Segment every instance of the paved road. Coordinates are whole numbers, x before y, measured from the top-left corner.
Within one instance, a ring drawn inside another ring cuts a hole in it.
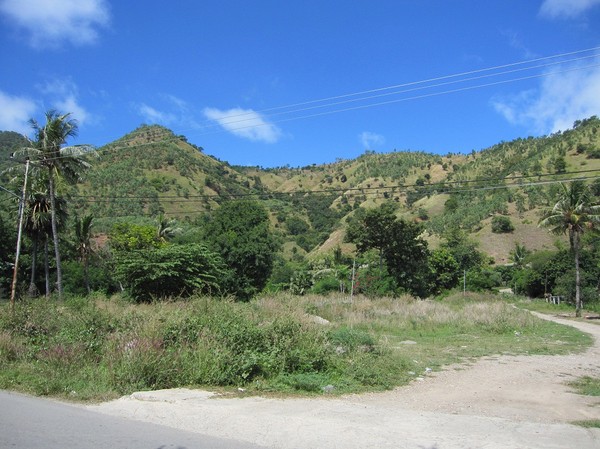
[[[0,391],[0,448],[5,449],[15,448],[24,449],[149,449],[259,449],[259,446],[236,441],[217,438],[179,430],[168,427],[105,415],[67,404],[8,392]]]

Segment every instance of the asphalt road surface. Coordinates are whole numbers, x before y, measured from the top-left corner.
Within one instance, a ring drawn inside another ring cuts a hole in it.
[[[179,430],[168,427],[105,415],[67,404],[49,400],[31,397],[19,394],[0,391],[0,448],[5,449],[17,448],[22,449],[197,449],[259,449],[259,446],[233,440],[222,439]]]

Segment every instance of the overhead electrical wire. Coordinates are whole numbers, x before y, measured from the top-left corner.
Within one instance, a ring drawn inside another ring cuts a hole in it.
[[[565,182],[571,182],[575,180],[591,180],[600,178],[600,175],[583,177],[569,178],[563,177],[589,173],[600,172],[600,169],[591,169],[558,174],[527,175],[503,178],[488,178],[469,180],[448,181],[424,185],[414,184],[403,184],[387,186],[342,188],[315,190],[302,190],[282,192],[265,192],[213,194],[191,195],[184,199],[179,196],[159,196],[155,197],[145,196],[134,196],[104,197],[100,195],[74,195],[70,197],[86,203],[108,203],[120,201],[149,200],[167,200],[168,204],[185,203],[191,203],[208,199],[221,198],[272,197],[287,197],[295,195],[336,194],[348,195],[357,194],[361,195],[399,190],[406,191],[411,188],[428,191],[441,190],[441,193],[451,193],[517,187],[524,187]],[[500,182],[524,179],[548,177],[548,176],[561,177],[563,178],[544,181],[515,182],[508,184],[498,184],[494,186],[476,186],[464,188],[465,184]],[[459,187],[448,187],[448,185],[458,185]]]
[[[429,83],[451,79],[544,61],[598,51],[600,47],[590,48],[501,65],[437,77],[351,93],[263,109],[229,116],[228,119],[240,119],[227,121],[226,125],[253,120],[256,113],[260,114],[275,111],[274,116],[297,113],[316,109],[337,106],[344,104],[427,89],[515,73],[521,71],[537,69],[599,57],[599,52],[580,57],[555,61],[544,64],[503,71],[474,77],[455,80],[431,85],[426,84]],[[408,101],[461,92],[515,82],[544,77],[575,71],[598,67],[599,63],[583,66],[579,66],[557,71],[542,73],[453,89],[435,92],[392,100],[330,110],[312,114],[308,114],[271,121],[224,129],[221,124],[207,120],[204,127],[210,130],[198,134],[199,136],[271,125],[273,124],[311,118]],[[127,139],[120,139],[104,146],[104,151],[115,151],[128,147],[128,143],[139,140],[138,135]],[[418,85],[424,86],[389,93],[368,96],[364,95]],[[179,141],[180,137],[172,136],[162,141]],[[146,142],[135,146],[148,145],[153,145],[160,142]],[[241,118],[252,115],[252,118]]]
[[[504,75],[563,64],[573,62],[596,58],[600,55],[595,54],[576,58],[558,61],[540,65],[515,69],[472,77],[432,84],[395,91],[366,96],[310,106],[269,114],[270,117],[307,111],[378,98],[440,87]],[[582,70],[599,66],[600,64],[594,64],[586,66],[577,67],[566,70],[544,73],[526,77],[522,77],[503,81],[502,83],[508,83],[512,82],[564,73],[568,71]],[[227,117],[225,124],[229,126],[233,124],[251,121],[256,119],[254,112],[231,115]],[[470,86],[467,88],[438,92],[426,96],[440,95],[465,90],[486,87],[501,83],[501,82]],[[275,120],[261,126],[267,126],[271,123],[278,123],[284,121],[313,117],[313,115],[309,115],[285,120]],[[364,108],[390,103],[389,101],[384,103],[372,103],[359,107]],[[206,128],[222,126],[217,123],[207,122]],[[404,101],[421,98],[421,96],[417,96],[398,100],[392,102]],[[330,114],[355,109],[341,109],[327,112]],[[245,127],[235,127],[234,130],[247,128]],[[260,125],[253,124],[246,127],[255,127]],[[420,83],[407,83],[407,85],[415,85]],[[210,132],[206,132],[199,135],[211,134]],[[316,102],[307,102],[308,105]],[[352,96],[351,94],[342,97]],[[450,77],[441,77],[441,79],[446,78]],[[261,113],[265,110],[256,112]]]
[[[447,194],[466,193],[471,192],[512,188],[532,187],[555,184],[566,182],[585,181],[600,179],[600,175],[596,176],[571,178],[567,179],[542,181],[537,181],[521,184],[514,184],[489,186],[471,187],[466,189],[458,188],[450,190],[446,190],[439,193]],[[386,192],[391,191],[395,193],[394,189],[398,189],[398,186],[391,187],[376,188],[377,191],[364,192],[359,196],[384,196]],[[145,216],[152,217],[156,214],[144,213],[134,215],[124,214],[125,215],[113,214],[106,216],[95,216],[95,218],[116,218]],[[168,215],[182,215],[187,216],[199,214],[205,214],[207,210],[194,210],[190,211],[169,211]],[[239,196],[232,194],[230,195],[211,195],[207,198],[212,199],[218,197],[222,199],[234,199]],[[262,197],[268,197],[274,195],[265,193],[266,194],[253,194],[253,196]],[[420,188],[427,190],[425,185]],[[169,204],[178,203],[176,202],[169,202]]]
[[[329,102],[335,100],[389,90],[440,81],[448,79],[461,77],[485,72],[528,64],[546,60],[561,58],[568,56],[596,51],[600,50],[600,46],[590,48],[542,57],[479,69],[421,80],[392,85],[388,86],[328,97],[285,105],[267,108],[255,111],[253,112],[264,113],[285,109],[290,109],[317,103]],[[230,116],[230,118],[234,118],[246,116],[253,113],[241,113]],[[573,60],[590,58],[599,56],[598,53]],[[547,64],[552,65],[568,62],[568,60]],[[543,65],[536,68],[545,67]],[[526,68],[520,70],[528,70]]]

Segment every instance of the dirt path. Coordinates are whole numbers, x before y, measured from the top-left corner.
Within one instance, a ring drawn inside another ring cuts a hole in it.
[[[551,317],[554,321],[573,326],[594,336],[595,344],[586,353],[563,356],[506,356],[490,357],[468,366],[450,367],[445,371],[426,375],[423,379],[390,392],[350,396],[333,399],[218,398],[208,392],[182,389],[139,393],[111,402],[87,407],[100,412],[153,422],[206,434],[246,441],[272,448],[344,448],[413,448],[418,449],[483,448],[511,449],[542,448],[600,449],[600,429],[585,429],[568,424],[573,420],[600,419],[600,398],[587,397],[574,394],[564,383],[583,375],[600,377],[600,325],[584,322],[574,322]]]

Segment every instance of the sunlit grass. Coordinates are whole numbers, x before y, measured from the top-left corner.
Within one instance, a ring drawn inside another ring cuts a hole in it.
[[[502,354],[561,354],[582,350],[591,344],[591,337],[572,328],[539,319],[495,295],[456,294],[439,301],[421,301],[408,296],[397,298],[350,297],[346,295],[318,296],[296,296],[280,294],[262,297],[248,303],[209,298],[134,305],[119,298],[73,298],[63,302],[32,301],[18,304],[13,316],[6,305],[0,306],[0,388],[11,389],[78,400],[102,400],[138,390],[180,387],[226,388],[244,387],[248,392],[298,394],[335,394],[389,389],[407,383],[431,369],[480,357]]]
[[[575,388],[576,393],[583,395],[594,396],[600,396],[600,378],[596,377],[584,376],[574,381],[569,383],[568,385]]]

